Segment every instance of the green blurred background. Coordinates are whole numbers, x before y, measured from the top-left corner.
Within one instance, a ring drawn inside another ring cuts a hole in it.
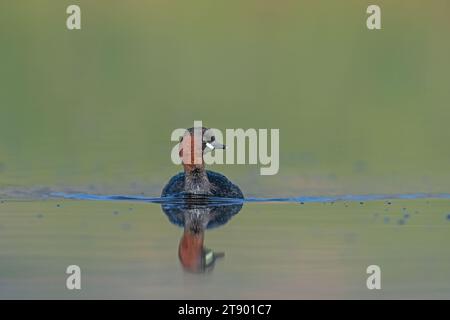
[[[450,188],[449,108],[450,94],[450,4],[447,0],[419,1],[375,1],[382,8],[382,31],[369,31],[366,27],[366,7],[374,1],[277,1],[271,0],[233,1],[1,1],[0,9],[0,187],[49,186],[53,188],[69,187],[94,191],[157,194],[167,179],[180,169],[171,163],[170,152],[174,144],[169,140],[172,129],[192,126],[194,120],[202,120],[206,126],[220,128],[280,128],[280,170],[277,176],[259,176],[259,166],[217,165],[211,169],[223,172],[242,187],[246,195],[284,195],[389,192],[448,192]],[[79,4],[82,12],[82,31],[66,30],[66,7],[71,4]]]

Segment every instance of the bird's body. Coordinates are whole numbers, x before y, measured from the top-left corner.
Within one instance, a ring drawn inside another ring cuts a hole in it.
[[[206,195],[215,197],[234,198],[244,198],[241,190],[227,178],[222,174],[208,170],[204,170],[205,176],[201,173],[189,173],[187,177],[185,172],[179,173],[171,178],[164,188],[161,196],[164,197],[177,194],[185,194]]]

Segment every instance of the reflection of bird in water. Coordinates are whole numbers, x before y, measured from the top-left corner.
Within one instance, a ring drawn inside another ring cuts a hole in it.
[[[195,194],[208,195],[217,197],[236,198],[244,198],[241,190],[223,175],[212,171],[206,170],[203,157],[204,154],[215,149],[225,149],[225,146],[219,143],[215,139],[214,133],[211,129],[203,128],[189,128],[180,141],[180,145],[179,154],[182,160],[184,171],[172,177],[162,191],[162,197],[183,193],[186,194]]]
[[[178,253],[180,262],[186,271],[197,273],[211,271],[214,267],[217,259],[223,257],[225,253],[217,253],[204,247],[204,234],[206,229],[221,226],[242,209],[242,202],[224,203],[211,203],[210,197],[235,198],[242,199],[243,195],[240,189],[221,174],[205,170],[203,155],[215,149],[224,149],[225,146],[217,142],[211,129],[203,128],[189,128],[180,141],[179,155],[182,160],[184,171],[171,178],[162,191],[162,197],[171,197],[172,202],[163,203],[161,207],[172,223],[184,227],[184,233],[180,240]]]
[[[216,260],[224,256],[224,252],[215,252],[204,247],[204,235],[206,229],[218,227],[223,225],[242,209],[242,204],[233,204],[207,205],[207,198],[195,198],[195,204],[186,199],[187,202],[175,204],[162,204],[162,209],[172,223],[184,227],[184,231],[179,244],[178,253],[179,259],[184,269],[189,272],[200,273],[209,272],[214,268]]]

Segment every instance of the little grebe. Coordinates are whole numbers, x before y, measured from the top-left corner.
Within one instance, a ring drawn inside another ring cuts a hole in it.
[[[223,175],[213,171],[205,170],[205,165],[203,157],[204,154],[215,149],[225,149],[225,146],[217,142],[211,129],[203,128],[188,128],[180,141],[180,148],[179,153],[185,171],[172,177],[162,191],[162,197],[172,196],[178,194],[187,194],[231,198],[244,198],[240,189]]]

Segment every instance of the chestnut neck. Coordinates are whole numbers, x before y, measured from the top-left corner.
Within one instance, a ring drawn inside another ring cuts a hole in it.
[[[184,136],[180,146],[180,155],[184,168],[185,175],[184,188],[187,193],[196,194],[211,194],[211,186],[206,173],[203,155],[202,136],[197,136],[190,132],[184,135]]]

